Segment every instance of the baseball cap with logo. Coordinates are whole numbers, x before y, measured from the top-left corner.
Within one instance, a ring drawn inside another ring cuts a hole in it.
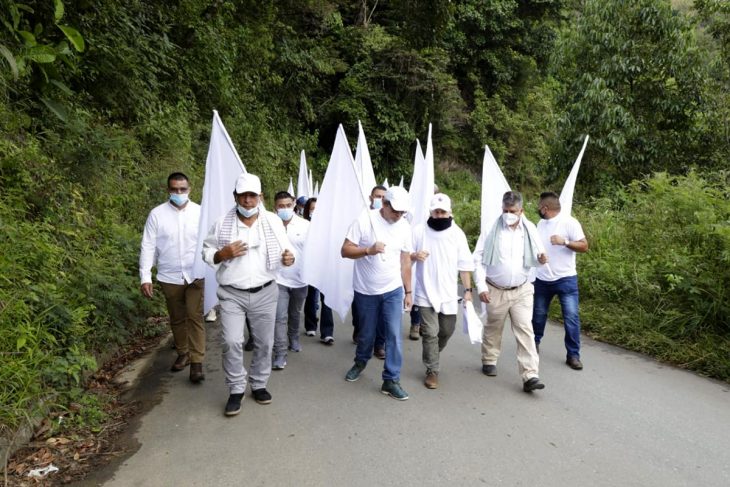
[[[452,212],[451,202],[450,198],[446,194],[440,193],[433,195],[430,204],[429,211],[433,211],[439,209],[446,211],[450,213]]]
[[[242,173],[238,178],[236,182],[235,190],[236,194],[242,194],[248,192],[254,193],[258,195],[262,192],[261,189],[261,183],[259,177],[253,174],[247,173]]]

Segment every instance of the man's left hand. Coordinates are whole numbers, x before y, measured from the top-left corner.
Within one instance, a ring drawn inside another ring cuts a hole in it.
[[[543,253],[539,254],[538,255],[538,262],[541,264],[545,264],[548,262],[548,258],[547,254]]]
[[[405,294],[404,301],[404,310],[406,311],[410,311],[412,307],[412,294],[408,293],[410,294]]]
[[[282,264],[285,266],[290,266],[294,264],[295,258],[293,254],[289,249],[285,249],[283,253],[282,254]]]
[[[554,245],[563,246],[565,243],[565,238],[559,235],[551,235],[550,240],[551,244]]]

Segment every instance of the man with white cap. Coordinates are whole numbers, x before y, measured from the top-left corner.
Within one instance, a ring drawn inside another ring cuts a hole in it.
[[[454,332],[458,308],[457,270],[464,289],[464,300],[472,301],[471,273],[474,269],[474,264],[465,234],[460,227],[453,222],[451,203],[450,198],[445,194],[440,193],[433,196],[430,203],[430,216],[425,225],[417,225],[413,231],[413,250],[411,260],[415,262],[414,303],[420,308],[421,320],[420,330],[423,346],[422,359],[426,368],[425,387],[435,390],[439,384],[439,355]]]
[[[411,205],[409,195],[402,187],[394,186],[387,191],[384,198],[382,208],[366,211],[350,226],[341,250],[341,256],[355,260],[353,283],[355,308],[360,326],[354,365],[345,376],[346,380],[352,382],[358,380],[373,352],[377,323],[380,318],[385,325],[385,359],[381,392],[399,400],[407,400],[409,396],[400,385],[400,371],[402,363],[401,327],[403,310],[411,309],[412,302],[411,271],[412,234],[409,223],[402,218]]]
[[[291,266],[295,260],[292,246],[288,239],[281,219],[273,213],[264,210],[261,205],[262,193],[260,180],[256,175],[244,173],[237,179],[233,195],[236,205],[212,226],[203,244],[203,260],[217,270],[216,276],[219,286],[217,294],[220,305],[220,318],[222,326],[223,367],[230,393],[225,409],[225,415],[232,416],[239,413],[248,377],[254,399],[260,404],[271,403],[271,395],[266,389],[272,366],[272,350],[278,294],[278,288],[275,281],[280,265]],[[249,375],[243,365],[244,330],[247,318],[250,324],[250,332],[255,344]]]

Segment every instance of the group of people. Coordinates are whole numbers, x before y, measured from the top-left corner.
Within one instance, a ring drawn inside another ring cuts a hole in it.
[[[402,357],[402,313],[417,307],[417,323],[408,336],[422,340],[422,358],[425,369],[424,386],[429,389],[439,388],[440,355],[454,332],[460,300],[473,301],[474,290],[487,311],[481,346],[482,373],[496,377],[504,325],[508,316],[517,344],[517,362],[525,393],[545,388],[539,377],[539,346],[544,334],[549,306],[554,296],[560,300],[565,330],[566,364],[573,369],[581,370],[576,253],[588,251],[588,244],[579,222],[568,214],[562,214],[558,194],[541,193],[537,208],[542,219],[536,226],[524,216],[522,195],[509,190],[502,197],[502,215],[480,236],[472,253],[463,230],[454,222],[450,197],[436,190],[430,201],[428,220],[423,224],[409,223],[411,204],[408,192],[404,188],[376,186],[370,194],[370,207],[351,223],[341,246],[341,257],[354,260],[352,317],[355,361],[344,377],[348,382],[358,381],[373,355],[384,360],[381,392],[401,401],[410,397],[400,384]],[[302,256],[316,200],[300,201],[284,190],[275,194],[273,212],[263,209],[261,181],[255,174],[243,173],[236,181],[231,209],[211,227],[203,242],[202,259],[216,270],[223,365],[229,396],[223,413],[229,417],[239,413],[247,384],[256,403],[267,404],[273,400],[266,386],[272,370],[282,370],[287,364],[287,351],[299,352],[300,319],[305,315],[305,334],[315,336],[317,327],[317,309],[321,303],[320,340],[326,345],[334,344],[334,320],[319,293],[302,278]],[[169,199],[151,211],[144,228],[139,262],[142,294],[153,297],[152,268],[157,267],[157,280],[166,299],[177,356],[170,370],[181,371],[190,366],[190,381],[197,384],[204,380],[205,332],[203,321],[203,276],[193,274],[200,206],[189,200],[190,181],[183,173],[172,173],[167,180]],[[253,351],[249,371],[244,366],[244,349]],[[459,295],[459,280],[464,292]]]

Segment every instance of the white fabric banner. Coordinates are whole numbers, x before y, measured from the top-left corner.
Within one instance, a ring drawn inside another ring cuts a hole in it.
[[[318,198],[319,194],[319,181],[317,181],[315,185],[315,187],[314,192],[312,196]]]
[[[502,198],[505,192],[510,191],[510,187],[496,161],[488,146],[485,144],[485,152],[483,162],[481,197],[481,233],[489,232],[495,221],[502,212]]]
[[[462,315],[463,333],[468,336],[471,344],[482,343],[482,334],[483,324],[474,307],[473,303],[470,301],[463,301],[462,306]]]
[[[217,220],[231,209],[235,203],[233,195],[237,178],[246,170],[219,116],[218,111],[214,111],[209,149],[206,161],[206,165],[198,233],[194,270],[195,275],[205,274],[204,315],[217,303],[217,282],[214,269],[202,261],[202,250],[203,242],[210,228]]]
[[[310,184],[309,181],[309,173],[308,169],[304,150],[302,150],[300,156],[300,164],[298,178],[296,199],[303,195],[308,199],[311,195],[309,189]]]
[[[432,138],[432,127],[430,123],[427,140],[427,146],[425,156],[419,157],[421,153],[420,144],[417,140],[417,144],[413,176],[409,190],[412,206],[410,221],[412,226],[416,226],[421,224],[425,224],[429,217],[429,210],[430,202],[434,194],[434,186],[435,182],[434,169],[434,160]]]
[[[586,135],[582,148],[565,183],[559,198],[561,206],[561,213],[565,215],[571,215],[575,186],[581,162],[590,136]]]
[[[313,194],[313,174],[311,169],[309,169],[308,184],[308,192],[307,196],[308,198],[312,196]]]
[[[325,295],[325,302],[343,321],[348,312],[354,295],[353,282],[354,260],[342,258],[340,253],[348,228],[366,208],[364,199],[353,195],[362,195],[361,185],[356,173],[354,160],[343,128],[340,124],[329,163],[321,187],[316,210],[311,221],[304,249],[303,272],[304,281],[320,290]]]
[[[355,170],[359,179],[364,197],[367,201],[372,190],[377,184],[372,163],[363,128],[359,120],[358,127],[359,131],[355,159]]]
[[[398,186],[402,188],[404,188],[404,178],[402,175]]]
[[[293,181],[291,177],[290,178],[290,182],[287,191],[289,194],[296,197],[294,194]]]

